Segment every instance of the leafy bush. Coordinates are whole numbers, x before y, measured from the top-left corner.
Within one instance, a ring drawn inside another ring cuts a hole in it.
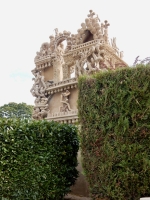
[[[13,200],[26,200],[24,199],[35,200],[43,199],[57,200],[69,192],[71,186],[75,181],[78,175],[78,173],[76,169],[77,163],[78,141],[77,136],[77,128],[71,125],[61,124],[55,122],[39,121],[17,120],[13,120],[11,119],[7,120],[1,119],[0,122],[0,192],[0,197],[4,197]]]
[[[81,125],[81,143],[83,162],[83,166],[91,189],[91,193],[94,199],[101,199],[105,198],[111,200],[138,200],[142,197],[146,196],[150,196],[150,67],[146,66],[140,66],[132,68],[128,68],[112,72],[100,73],[91,77],[81,77],[79,81],[79,98],[78,102],[79,118]]]

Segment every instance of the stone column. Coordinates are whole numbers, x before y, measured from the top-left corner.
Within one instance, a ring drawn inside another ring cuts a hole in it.
[[[61,76],[60,78],[62,65],[60,60],[57,60],[53,62],[53,79],[54,83],[57,82],[61,81]]]
[[[63,64],[62,68],[63,72],[63,80],[70,78],[70,74],[68,65],[67,64]]]

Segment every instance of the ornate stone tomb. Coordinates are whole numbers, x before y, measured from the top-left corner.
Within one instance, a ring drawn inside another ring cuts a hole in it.
[[[120,52],[116,44],[116,38],[112,38],[110,44],[108,36],[108,28],[109,24],[105,19],[104,23],[100,23],[99,17],[91,9],[89,14],[84,23],[81,23],[81,28],[78,29],[76,34],[72,34],[68,31],[64,31],[61,34],[56,27],[55,32],[55,36],[51,35],[49,43],[43,43],[41,46],[40,51],[35,54],[37,54],[34,60],[36,68],[32,70],[34,76],[33,80],[34,82],[31,91],[32,94],[35,98],[35,106],[33,114],[33,118],[38,120],[43,119],[58,121],[64,123],[74,123],[78,121],[78,117],[77,102],[78,96],[77,81],[79,76],[85,74],[89,75],[93,73],[96,73],[101,70],[101,71],[111,69],[109,70],[114,70],[121,67],[127,67],[127,64],[123,60],[123,51]],[[66,41],[67,45],[65,49],[62,41]]]

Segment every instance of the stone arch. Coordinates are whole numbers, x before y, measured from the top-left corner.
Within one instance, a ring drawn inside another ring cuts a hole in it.
[[[65,35],[58,37],[55,41],[55,47],[56,49],[58,45],[62,42],[66,40],[67,42],[67,36],[63,36]]]

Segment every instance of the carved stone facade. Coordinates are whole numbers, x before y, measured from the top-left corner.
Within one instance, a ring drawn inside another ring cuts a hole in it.
[[[31,91],[32,94],[35,98],[35,106],[33,114],[33,119],[44,119],[58,121],[64,123],[74,123],[78,121],[78,116],[77,103],[78,95],[77,80],[79,76],[85,74],[89,75],[96,72],[106,70],[114,70],[121,67],[127,67],[127,64],[123,60],[123,51],[119,51],[119,49],[116,44],[116,38],[112,38],[110,44],[108,34],[108,28],[109,24],[105,19],[104,23],[100,23],[99,17],[91,9],[84,23],[81,23],[81,28],[78,29],[76,34],[72,34],[68,31],[64,31],[61,34],[56,27],[55,32],[55,36],[51,35],[49,43],[43,43],[41,46],[40,51],[35,54],[37,54],[34,60],[36,68],[32,70],[34,76],[33,80],[34,82]],[[63,41],[66,41],[66,46],[64,49]],[[74,77],[71,76],[74,74]]]

